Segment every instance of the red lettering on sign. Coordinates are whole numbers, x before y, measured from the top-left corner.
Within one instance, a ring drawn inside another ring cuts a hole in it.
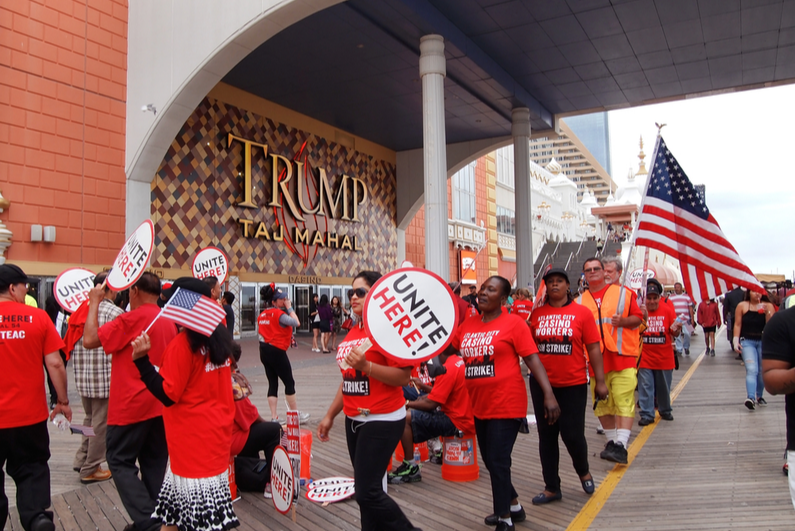
[[[388,295],[389,289],[388,287],[385,287],[381,290],[371,295],[375,298],[381,299],[384,302],[378,307],[383,308],[394,301],[396,297]]]
[[[412,326],[412,322],[409,316],[405,315],[393,324],[393,327],[398,328],[398,334],[402,336],[404,331]]]
[[[392,321],[394,317],[400,313],[406,313],[398,301],[397,303],[385,310],[384,315],[388,320]]]
[[[422,338],[422,334],[420,333],[418,329],[414,329],[407,335],[402,338],[407,347],[410,347],[412,343],[414,343]]]

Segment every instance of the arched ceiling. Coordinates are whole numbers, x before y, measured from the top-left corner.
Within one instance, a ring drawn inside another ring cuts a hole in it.
[[[795,0],[352,0],[317,13],[285,29],[256,49],[225,76],[224,82],[398,151],[422,147],[422,98],[418,67],[420,36],[436,32],[445,38],[448,74],[445,83],[446,130],[449,143],[510,135],[510,110],[516,106],[530,107],[533,132],[553,129],[555,115],[598,111],[730,90],[753,88],[792,81],[795,76]]]

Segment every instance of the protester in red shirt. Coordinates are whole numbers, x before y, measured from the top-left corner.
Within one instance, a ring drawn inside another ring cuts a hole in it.
[[[660,282],[655,279],[648,279],[645,309],[648,313],[647,327],[642,334],[643,348],[638,371],[638,388],[640,415],[639,426],[645,426],[653,423],[655,418],[654,401],[656,388],[657,406],[662,419],[672,421],[673,417],[670,396],[670,388],[672,380],[672,372],[675,367],[674,340],[682,331],[682,323],[676,321],[676,313],[670,305],[660,303],[663,288]]]
[[[713,299],[709,299],[701,302],[698,307],[696,318],[697,323],[701,325],[705,333],[706,351],[706,355],[715,356],[715,334],[716,328],[721,326],[722,322],[717,302]]]
[[[224,324],[219,323],[210,337],[184,328],[168,346],[162,356],[162,364],[157,372],[147,354],[151,345],[149,336],[145,332],[133,341],[133,359],[141,378],[150,393],[166,406],[163,412],[170,461],[153,516],[161,520],[163,526],[201,531],[221,531],[240,526],[233,509],[227,474],[235,411],[231,379],[232,338]],[[188,276],[176,280],[166,295],[170,298],[178,287],[210,298],[212,291],[203,281]]]
[[[401,441],[404,459],[395,471],[389,474],[389,481],[395,484],[421,481],[421,473],[418,465],[410,461],[413,451],[413,444],[424,442],[436,437],[450,437],[462,434],[474,434],[475,430],[472,411],[465,383],[465,363],[449,346],[446,351],[439,355],[439,359],[445,368],[445,372],[437,376],[428,396],[420,397],[406,403],[407,411],[405,427]]]
[[[537,355],[537,349],[526,321],[502,310],[511,290],[510,282],[501,276],[492,276],[481,285],[478,298],[481,315],[468,318],[457,330],[452,343],[464,359],[466,383],[475,419],[475,429],[482,458],[490,473],[494,513],[485,518],[486,525],[496,525],[499,531],[514,530],[513,520],[522,521],[527,517],[518,500],[518,495],[512,484],[510,467],[512,450],[521,426],[526,422],[527,408],[527,395],[519,364],[520,357],[535,376],[544,393],[543,419],[540,410],[536,411],[540,422],[556,423],[560,411],[544,368]]]
[[[461,286],[460,282],[452,282],[448,284],[454,295],[454,300],[458,308],[458,324],[460,324],[469,316],[477,312],[471,304],[461,297]]]
[[[158,316],[160,309],[157,304],[161,290],[160,279],[147,271],[129,290],[130,310],[99,328],[98,308],[105,295],[105,285],[95,286],[89,293],[89,313],[84,327],[83,344],[85,348],[102,348],[112,359],[111,380],[109,394],[106,446],[107,462],[123,504],[138,531],[154,531],[160,528],[160,521],[152,518],[156,500],[162,484],[168,461],[168,453],[162,415],[162,404],[148,392],[132,360],[132,343]],[[151,342],[150,358],[155,365],[160,365],[167,344],[177,335],[176,325],[168,318],[159,318],[148,332]]]
[[[531,501],[536,505],[543,504],[562,499],[559,471],[559,435],[565,444],[585,492],[592,495],[595,488],[593,478],[589,471],[588,450],[584,432],[586,406],[588,395],[588,359],[594,373],[596,394],[601,400],[607,397],[600,345],[600,334],[590,311],[573,301],[570,290],[570,283],[565,269],[555,269],[548,271],[543,277],[546,287],[546,299],[543,305],[533,311],[531,317],[531,328],[541,361],[545,368],[554,394],[560,407],[560,416],[554,425],[538,421],[539,452],[546,489]],[[540,411],[543,407],[544,393],[532,373],[529,377],[529,387],[535,410]]]
[[[60,351],[65,345],[45,311],[25,305],[28,277],[18,266],[11,264],[0,265],[0,388],[0,468],[5,464],[7,473],[14,481],[17,491],[17,507],[21,523],[25,530],[53,531],[53,513],[47,510],[50,505],[50,471],[47,463],[50,457],[47,419],[61,413],[71,422],[72,415],[67,394],[67,377]],[[48,412],[43,369],[45,365],[56,390],[56,403],[51,413]],[[4,529],[8,516],[8,502],[3,484],[0,494],[0,529]]]
[[[512,308],[512,313],[528,321],[533,308],[533,304],[529,290],[525,288],[520,288],[516,290],[516,294]]]
[[[406,413],[402,389],[410,380],[411,369],[393,361],[371,344],[366,334],[363,311],[365,298],[371,287],[382,275],[376,271],[361,271],[354,279],[348,294],[352,311],[357,317],[357,324],[347,334],[344,341],[339,344],[336,358],[343,380],[331,405],[318,427],[317,434],[321,442],[327,442],[335,418],[342,410],[346,414],[345,429],[349,454],[354,468],[355,496],[361,512],[361,526],[363,531],[380,531],[384,530],[407,531],[416,530],[394,500],[385,493],[382,483],[385,475],[385,467],[404,430]]]
[[[289,410],[297,411],[295,383],[290,362],[286,352],[292,340],[293,328],[300,326],[300,322],[286,293],[279,291],[271,284],[262,287],[260,291],[261,299],[267,307],[258,317],[258,324],[260,360],[264,366],[269,385],[268,390],[268,402],[271,413],[271,421],[278,421],[278,383],[280,378],[285,387],[285,399]],[[309,413],[299,411],[299,422],[306,422],[310,417]]]

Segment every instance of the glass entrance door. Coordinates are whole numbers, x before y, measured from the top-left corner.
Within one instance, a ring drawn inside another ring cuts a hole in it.
[[[293,305],[301,325],[297,330],[301,332],[307,332],[310,330],[309,315],[309,304],[312,291],[312,287],[307,285],[293,285],[294,295]]]
[[[240,327],[241,333],[255,332],[257,328],[258,307],[257,302],[258,291],[256,283],[251,283],[243,282],[241,288],[241,320]]]

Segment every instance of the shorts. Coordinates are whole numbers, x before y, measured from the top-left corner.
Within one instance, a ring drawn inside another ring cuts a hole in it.
[[[412,409],[411,412],[411,424],[413,435],[413,443],[420,443],[439,436],[448,437],[455,436],[459,431],[447,415],[440,411],[428,412]]]
[[[312,330],[316,329],[320,329],[321,323],[321,321],[312,321],[310,324],[310,329]]]
[[[600,400],[597,404],[594,412],[597,417],[614,415],[617,416],[634,418],[635,414],[635,390],[637,386],[637,369],[633,368],[629,368],[619,371],[614,371],[608,372],[605,376],[606,383],[608,390],[608,398],[604,401]],[[592,398],[596,400],[595,391],[595,379],[592,379]]]
[[[716,330],[716,326],[712,326],[706,327],[708,326],[702,326],[703,329],[705,333],[714,333]]]

